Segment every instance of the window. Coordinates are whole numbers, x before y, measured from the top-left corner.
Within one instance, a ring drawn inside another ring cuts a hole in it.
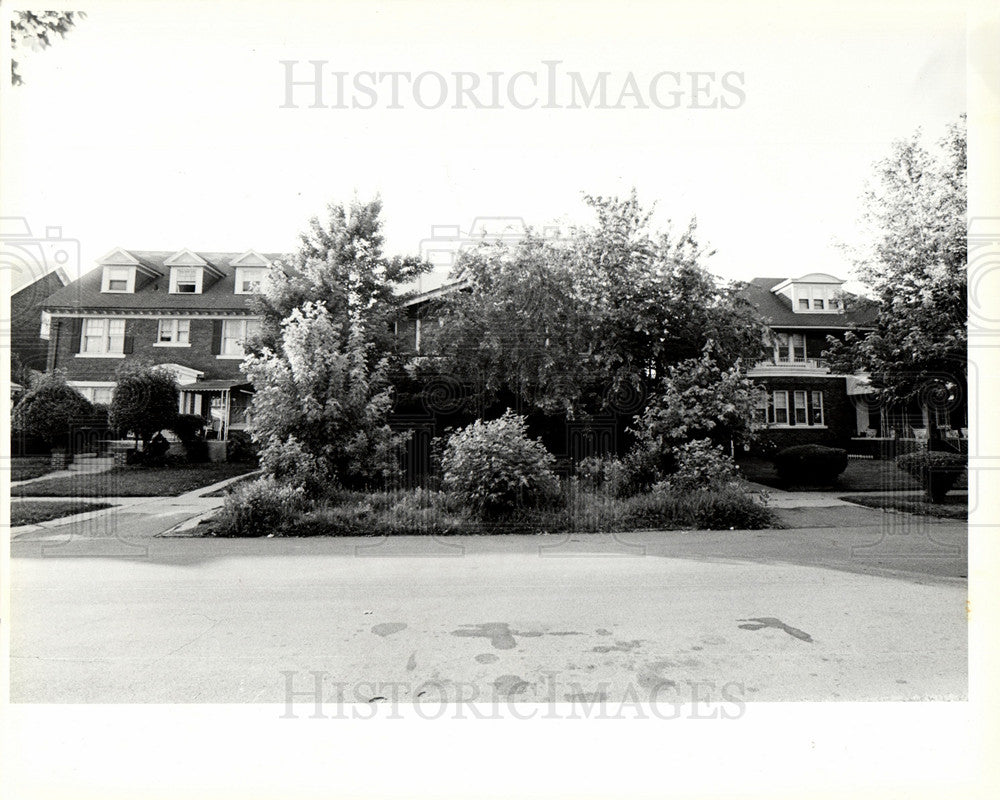
[[[839,299],[835,299],[831,298],[828,302],[829,309],[834,310],[839,310],[840,306],[840,302]]]
[[[190,344],[190,320],[184,319],[160,319],[157,340],[157,344],[162,345],[171,345],[178,346]]]
[[[806,391],[794,391],[794,416],[795,424],[806,424],[808,411],[806,404]]]
[[[96,355],[115,355],[124,353],[125,325],[125,319],[89,318],[84,321],[81,348],[81,353]]]
[[[261,324],[259,320],[247,320],[223,320],[222,331],[221,354],[228,356],[244,356],[243,342],[260,331]]]
[[[106,266],[103,273],[102,288],[102,293],[132,293],[134,290],[134,281],[135,271],[133,267],[125,266]]]
[[[768,394],[761,392],[758,397],[754,412],[754,422],[760,425],[766,425],[770,420],[769,416],[770,406],[770,398]]]
[[[809,299],[805,298],[801,298],[799,301],[799,309],[807,311],[809,310]]]
[[[805,339],[803,334],[797,334],[777,333],[775,339],[775,363],[804,362],[806,358],[805,347]]]
[[[237,267],[235,275],[235,294],[250,294],[259,293],[267,270],[263,268]]]
[[[170,286],[170,293],[201,293],[202,287],[202,269],[199,267],[174,267],[171,269]]]
[[[813,308],[817,310],[822,310],[825,308],[824,299],[817,298],[813,300]]]
[[[78,391],[91,403],[98,404],[109,405],[111,402],[114,388],[101,386],[97,387],[77,386]]]
[[[823,402],[823,391],[811,391],[810,425],[824,425]]]
[[[772,420],[775,424],[788,424],[789,419],[788,414],[788,391],[773,391]]]

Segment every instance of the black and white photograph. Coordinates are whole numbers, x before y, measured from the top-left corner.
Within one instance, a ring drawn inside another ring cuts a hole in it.
[[[495,797],[962,796],[993,796],[997,534],[995,385],[1000,327],[999,10],[978,1],[850,2],[289,2],[53,0],[0,6],[9,31],[0,98],[0,284],[5,297],[2,614],[4,796]]]

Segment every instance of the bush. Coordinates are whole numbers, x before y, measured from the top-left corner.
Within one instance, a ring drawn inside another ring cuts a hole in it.
[[[955,453],[932,451],[919,451],[898,457],[896,461],[897,467],[922,482],[929,501],[933,503],[941,502],[967,468],[966,456]]]
[[[710,439],[699,439],[685,444],[674,449],[675,470],[665,483],[665,487],[680,493],[688,492],[720,490],[739,480],[739,475],[733,460],[721,446],[714,445]]]
[[[266,475],[286,485],[304,490],[311,495],[316,495],[329,486],[333,479],[322,460],[312,453],[300,442],[291,435],[285,441],[270,443],[262,452],[261,465]]]
[[[212,521],[212,533],[217,536],[234,537],[258,537],[270,534],[280,535],[292,525],[306,508],[304,492],[301,488],[293,488],[269,478],[262,478],[238,485],[226,498],[222,507]]]
[[[12,429],[19,434],[36,437],[49,446],[63,449],[67,446],[70,432],[73,427],[90,420],[93,414],[93,407],[77,390],[67,385],[63,379],[56,375],[49,375],[39,380],[35,387],[24,395],[14,408],[12,414]]]
[[[555,500],[560,494],[559,482],[553,470],[555,460],[540,441],[528,438],[526,420],[509,409],[499,419],[488,422],[478,420],[450,437],[442,458],[443,488],[454,493],[472,510],[484,516],[492,516],[515,509],[541,505]]]
[[[178,415],[177,411],[179,392],[175,377],[170,371],[162,367],[153,367],[141,364],[125,364],[118,373],[109,413],[109,424],[123,435],[132,432],[145,443],[149,442],[153,435],[165,429],[171,429]]]
[[[226,461],[233,463],[257,463],[259,459],[259,448],[248,432],[241,430],[234,430],[229,432],[226,450]]]
[[[774,527],[773,515],[769,509],[755,501],[749,493],[735,487],[692,492],[673,489],[661,484],[653,493],[631,499],[628,517],[633,524],[651,527],[681,527],[711,530],[725,530],[729,529],[754,530]]]
[[[198,439],[201,432],[204,428],[206,424],[206,420],[199,415],[193,414],[178,414],[174,420],[170,429],[180,440],[185,445]]]
[[[834,483],[839,475],[846,469],[848,463],[847,450],[812,444],[784,448],[774,458],[774,463],[779,476],[785,483],[807,485],[829,485]]]

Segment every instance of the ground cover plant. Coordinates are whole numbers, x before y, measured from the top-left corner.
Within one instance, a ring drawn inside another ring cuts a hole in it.
[[[917,495],[910,495],[879,494],[877,495],[847,495],[840,498],[846,501],[873,508],[879,508],[947,519],[964,520],[968,518],[968,495],[950,495],[935,502],[928,502],[924,497]]]

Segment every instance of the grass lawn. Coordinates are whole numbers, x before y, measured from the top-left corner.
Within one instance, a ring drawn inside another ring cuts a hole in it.
[[[11,459],[11,471],[10,480],[13,482],[27,480],[39,477],[52,471],[51,462],[51,458],[48,454],[43,456],[29,456],[15,457]]]
[[[257,468],[253,463],[212,463],[165,467],[119,467],[103,473],[77,475],[40,481],[13,489],[12,497],[69,497],[92,498],[128,496],[176,496],[235,476],[242,475]]]
[[[776,488],[800,491],[840,491],[851,492],[916,490],[922,488],[918,481],[898,468],[894,461],[850,459],[845,471],[832,486],[809,486],[787,485],[781,482],[772,464],[764,459],[749,459],[739,462],[740,469],[746,479]],[[957,490],[967,488],[967,479],[964,475],[956,485]]]
[[[81,513],[111,507],[110,503],[92,503],[73,500],[69,501],[46,501],[16,501],[11,504],[11,526],[18,526],[29,525]]]
[[[929,503],[923,497],[913,496],[909,497],[887,494],[880,496],[867,495],[857,496],[848,495],[841,498],[846,501],[873,508],[889,509],[942,518],[964,520],[968,518],[968,500],[966,495],[950,495],[945,497],[943,503]]]

